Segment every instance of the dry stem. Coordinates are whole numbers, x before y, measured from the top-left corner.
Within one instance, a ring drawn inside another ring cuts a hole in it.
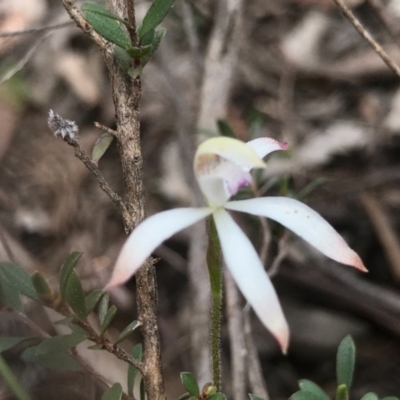
[[[371,35],[345,4],[343,0],[333,0],[353,25],[359,33],[370,45],[373,49],[381,58],[392,71],[400,78],[400,69],[398,65],[394,61],[383,49],[380,45]]]
[[[111,46],[99,35],[94,31],[84,18],[79,9],[75,7],[72,0],[62,0],[65,8],[78,25],[103,51],[104,60],[109,72],[117,121],[117,145],[120,156],[127,192],[125,205],[128,212],[122,215],[125,229],[128,233],[143,220],[146,214],[145,209],[142,170],[143,165],[140,142],[140,122],[139,105],[141,97],[141,76],[133,80],[122,71],[113,55]],[[165,400],[163,377],[161,367],[161,356],[159,334],[156,317],[157,301],[157,291],[155,269],[152,261],[148,260],[142,268],[136,273],[137,291],[138,319],[142,323],[141,330],[143,338],[144,356],[144,366],[143,375],[147,397],[152,400]],[[133,9],[134,5],[133,0],[110,0],[111,10],[120,17],[127,20],[132,30],[135,26]]]

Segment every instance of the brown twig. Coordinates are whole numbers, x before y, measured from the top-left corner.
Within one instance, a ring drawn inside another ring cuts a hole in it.
[[[111,134],[109,135],[117,136],[118,134],[118,132],[106,126],[101,124],[98,122],[94,122],[95,127],[96,127],[101,130],[105,132]]]
[[[87,156],[85,152],[82,148],[77,141],[73,141],[66,138],[63,140],[68,144],[73,147],[75,151],[75,155],[92,173],[98,182],[100,187],[110,198],[116,205],[124,221],[130,221],[130,216],[128,210],[120,196],[114,192],[108,184],[96,163]],[[127,226],[125,230],[128,230]]]
[[[360,196],[361,204],[369,217],[389,263],[392,274],[397,281],[400,281],[400,242],[388,216],[378,200],[366,193],[365,193]]]
[[[348,20],[352,23],[355,28],[359,33],[369,44],[373,49],[381,58],[392,71],[400,78],[400,69],[398,65],[394,61],[385,51],[380,45],[371,35],[345,4],[343,0],[333,0],[341,10]]]

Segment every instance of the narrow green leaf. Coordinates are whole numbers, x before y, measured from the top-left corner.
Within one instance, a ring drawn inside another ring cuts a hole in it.
[[[399,400],[399,398],[397,397],[392,396],[388,396],[381,399],[382,400]]]
[[[137,47],[132,47],[128,49],[126,49],[127,53],[129,54],[131,58],[136,59],[136,58],[139,59],[149,54],[152,50],[152,46],[150,45],[146,46],[143,46],[139,48]]]
[[[217,122],[218,129],[221,135],[224,136],[234,138],[236,138],[236,134],[235,133],[231,127],[227,122],[227,121],[223,119],[219,119]]]
[[[32,284],[34,287],[38,297],[45,303],[50,302],[54,299],[54,294],[43,276],[40,272],[36,271],[31,275],[31,280]]]
[[[309,380],[304,379],[299,381],[299,385],[301,390],[303,391],[310,392],[316,395],[322,400],[330,400],[330,398],[329,397],[321,387],[315,383]]]
[[[132,332],[140,326],[141,326],[141,323],[140,322],[135,320],[136,321],[133,321],[121,332],[116,341],[114,344],[115,345],[119,344],[121,342],[127,338]]]
[[[111,16],[103,14],[108,11],[104,9],[102,13],[88,9],[82,9],[85,18],[96,32],[98,33],[110,42],[119,46],[126,50],[132,47],[128,36],[124,29],[122,28],[121,23],[117,16],[112,15],[112,18]]]
[[[100,335],[103,336],[114,318],[117,312],[117,309],[114,305],[110,307],[105,316],[102,324],[101,325],[101,331]]]
[[[347,335],[341,342],[338,349],[336,362],[337,382],[338,386],[341,385],[346,385],[348,391],[350,390],[353,377],[354,368],[355,364],[356,351],[354,342],[350,335]]]
[[[150,8],[146,14],[141,25],[138,29],[138,34],[141,39],[146,33],[147,33],[157,27],[163,20],[167,15],[170,10],[173,6],[175,0],[154,0]]]
[[[132,64],[132,59],[125,49],[122,48],[116,45],[114,48],[114,55],[118,63],[122,70],[126,73],[128,73],[129,69],[132,68],[133,62]]]
[[[180,378],[183,385],[187,392],[192,396],[198,396],[200,395],[200,391],[199,386],[195,378],[192,373],[188,372],[183,372],[180,374]]]
[[[96,3],[92,3],[88,2],[82,4],[81,9],[84,14],[87,12],[91,12],[96,13],[104,17],[114,20],[118,21],[123,24],[127,26],[128,23],[116,15],[111,12],[107,9],[101,6]]]
[[[68,323],[68,326],[71,330],[74,333],[86,336],[88,336],[88,334],[85,329],[80,326],[76,324],[71,321],[71,322]]]
[[[138,371],[134,366],[130,365],[129,364],[128,371],[128,376],[127,380],[128,394],[129,396],[133,397],[133,392],[136,376]],[[134,359],[140,361],[142,360],[142,344],[140,343],[133,347],[131,354]]]
[[[25,362],[33,363],[52,370],[61,371],[80,371],[82,368],[80,364],[73,358],[69,354],[61,352],[62,353],[43,354],[37,355],[33,353],[32,354],[28,353],[26,356],[24,352],[22,356]]]
[[[76,265],[78,261],[82,255],[82,253],[74,251],[75,252],[70,253],[65,261],[61,267],[60,272],[59,284],[60,292],[62,299],[65,300],[65,294],[64,296],[65,288],[69,276],[76,266]]]
[[[63,318],[54,322],[54,324],[63,325],[64,325],[68,326],[70,322],[74,321],[76,317],[74,316],[69,316],[65,318]]]
[[[250,400],[266,400],[264,399],[263,399],[257,396],[255,396],[251,394],[249,394],[249,396]]]
[[[360,399],[363,400],[379,400],[378,396],[375,393],[371,392],[366,394]]]
[[[14,290],[36,301],[39,301],[36,291],[31,281],[30,275],[24,270],[16,264],[8,262],[0,262],[0,270],[8,283]]]
[[[92,160],[97,163],[102,157],[108,149],[112,143],[114,139],[114,136],[106,132],[105,132],[98,138],[93,148],[92,153]]]
[[[15,289],[4,275],[0,269],[0,288],[1,300],[3,304],[8,304],[16,310],[21,311],[23,310],[22,302],[20,296],[19,291]]]
[[[103,294],[102,290],[98,289],[97,289],[89,293],[85,298],[85,307],[88,314],[90,314],[96,306],[100,299]]]
[[[349,393],[346,385],[344,384],[342,384],[338,386],[336,390],[336,400],[349,400]]]
[[[151,45],[151,50],[148,54],[141,58],[141,69],[145,68],[144,67],[149,61],[156,51],[160,45],[166,34],[166,29],[161,27],[150,32],[143,38],[142,43],[143,46]]]
[[[65,300],[69,305],[77,316],[79,318],[84,320],[87,316],[87,312],[85,306],[85,298],[81,282],[75,271],[72,271],[69,276],[66,283],[64,290],[64,296]]]
[[[227,400],[227,398],[225,394],[218,392],[216,393],[215,393],[210,396],[209,396],[207,400]]]
[[[114,385],[105,392],[101,398],[101,400],[121,400],[122,396],[122,387],[120,383],[115,383]]]
[[[104,319],[108,310],[109,302],[109,293],[105,291],[101,298],[98,311],[100,323],[102,325],[104,321]]]
[[[322,399],[313,393],[305,391],[300,390],[292,395],[289,399],[290,400],[320,400]]]
[[[43,340],[39,345],[31,347],[24,351],[23,356],[27,358],[27,360],[32,358],[32,357],[44,355],[57,353],[64,352],[74,347],[86,339],[87,335],[74,333],[67,335],[63,335],[57,336]]]
[[[0,337],[0,353],[8,349],[13,347],[20,342],[28,338],[26,337]]]

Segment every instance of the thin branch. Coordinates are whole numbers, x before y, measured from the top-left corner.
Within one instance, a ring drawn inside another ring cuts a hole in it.
[[[0,38],[10,38],[12,37],[25,35],[37,33],[41,33],[49,31],[52,31],[68,27],[73,26],[73,23],[70,21],[57,24],[42,27],[23,30],[12,31],[6,32],[0,32]]]
[[[114,136],[117,136],[118,134],[118,132],[106,126],[101,124],[98,122],[94,122],[95,127],[96,127],[101,130]]]
[[[114,192],[108,184],[96,163],[87,156],[85,152],[82,148],[77,141],[72,141],[65,137],[64,141],[68,144],[73,147],[75,151],[75,155],[87,168],[94,176],[98,182],[100,187],[110,198],[116,205],[123,219],[125,224],[130,225],[131,223],[131,217],[123,201],[119,195]]]
[[[394,61],[383,49],[380,45],[371,35],[345,4],[343,0],[333,0],[341,10],[348,20],[352,23],[355,28],[359,33],[370,45],[373,49],[381,58],[392,71],[400,78],[400,69],[398,65]]]

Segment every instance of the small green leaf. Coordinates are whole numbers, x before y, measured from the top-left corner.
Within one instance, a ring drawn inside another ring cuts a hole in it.
[[[44,339],[39,345],[31,347],[24,351],[23,356],[28,359],[35,356],[39,356],[48,354],[52,354],[64,352],[77,345],[86,339],[87,335],[72,333],[73,334],[57,336],[48,339]]]
[[[250,400],[266,400],[264,399],[263,399],[254,395],[250,394],[249,395]]]
[[[0,337],[0,353],[8,349],[13,347],[20,342],[28,338],[26,337]]]
[[[106,132],[105,132],[98,138],[93,148],[92,153],[92,160],[97,163],[102,157],[108,149],[112,143],[114,139],[114,136]]]
[[[330,400],[329,396],[328,396],[322,388],[313,382],[305,379],[299,381],[299,385],[301,390],[303,391],[310,392],[316,395],[322,400]]]
[[[12,289],[36,301],[39,301],[36,291],[32,283],[30,276],[27,272],[17,265],[13,263],[7,262],[0,262],[0,270],[2,274],[6,281],[6,284],[11,285]]]
[[[31,353],[25,354],[25,351],[22,356],[25,362],[33,363],[52,370],[61,371],[80,371],[82,368],[80,364],[73,358],[68,354],[63,352],[57,353],[36,355],[35,353]]]
[[[92,5],[88,10],[86,2],[86,7],[82,7],[82,11],[86,20],[87,20],[94,30],[110,42],[119,46],[126,50],[131,48],[130,40],[127,34],[121,26],[121,20],[116,16],[111,13],[107,15],[107,10],[103,9],[102,12],[94,11],[91,9]]]
[[[114,385],[105,392],[101,398],[101,400],[121,400],[122,396],[122,387],[120,383],[115,383]]]
[[[98,289],[97,289],[89,293],[85,298],[85,307],[88,314],[90,314],[96,306],[98,302],[103,294],[102,290]]]
[[[336,400],[349,400],[349,393],[346,385],[344,384],[340,385],[339,385],[336,390]]]
[[[392,396],[388,396],[381,399],[382,400],[399,400],[399,398],[397,397]]]
[[[128,49],[126,49],[127,53],[129,54],[131,58],[135,59],[139,59],[149,54],[152,50],[152,46],[150,45],[146,46],[144,46],[139,48],[135,47],[132,47]]]
[[[23,310],[21,298],[19,292],[12,286],[8,280],[4,275],[0,269],[0,296],[2,304],[7,304],[14,308],[15,310],[19,311]]]
[[[85,298],[81,282],[75,271],[72,271],[69,276],[64,289],[64,296],[65,300],[69,305],[77,316],[79,318],[84,320],[87,316],[87,312],[85,306]]]
[[[218,392],[216,393],[215,393],[210,396],[209,396],[207,400],[227,400],[227,398],[225,394]]]
[[[118,63],[122,70],[126,73],[128,73],[129,69],[132,68],[132,59],[125,49],[122,48],[118,46],[114,46],[114,55]]]
[[[180,374],[180,378],[183,385],[187,392],[192,396],[198,396],[200,395],[200,391],[199,386],[195,378],[192,373],[188,372],[183,372]]]
[[[104,321],[106,314],[108,310],[109,300],[109,294],[110,293],[106,292],[102,295],[99,305],[99,309],[98,311],[100,324],[102,325]]]
[[[82,255],[82,253],[74,251],[75,252],[70,253],[65,261],[61,267],[60,272],[59,284],[61,296],[64,301],[65,299],[65,294],[64,296],[65,288],[69,276],[76,266],[76,265],[78,261]]]
[[[147,64],[158,48],[166,34],[166,29],[161,27],[150,32],[143,38],[142,43],[143,46],[151,45],[151,50],[148,54],[141,58],[141,69],[143,69],[146,64]]]
[[[115,345],[119,344],[121,342],[127,338],[132,332],[140,326],[141,326],[141,323],[140,322],[135,320],[136,321],[133,321],[121,332],[116,341],[114,344]]]
[[[149,32],[158,26],[163,20],[167,15],[170,10],[173,6],[175,0],[154,0],[150,8],[146,14],[141,25],[138,29],[138,34],[141,39],[145,34]]]
[[[102,324],[101,325],[101,331],[100,336],[103,336],[114,318],[117,312],[117,309],[114,305],[110,307],[105,316]]]
[[[88,336],[88,334],[85,329],[78,325],[72,322],[69,322],[68,325],[72,332],[78,334]]]
[[[36,271],[31,275],[31,281],[36,291],[37,295],[43,302],[47,303],[52,301],[54,297],[54,294],[43,276],[40,272]]]
[[[220,119],[217,122],[218,128],[221,135],[224,136],[234,138],[236,138],[236,134],[235,133],[232,129],[230,125],[228,124],[226,120]]]
[[[96,13],[107,18],[118,21],[123,24],[127,26],[128,23],[122,19],[105,8],[101,6],[96,3],[92,3],[88,2],[89,3],[83,3],[81,7],[81,9],[83,13],[90,12]]]
[[[341,385],[346,385],[348,391],[350,390],[353,377],[354,367],[355,363],[356,351],[354,342],[350,335],[347,335],[341,342],[338,349],[336,362],[337,382],[338,386]]]
[[[306,391],[304,391],[300,390],[292,395],[289,399],[290,400],[320,400],[322,399],[313,393]]]
[[[378,396],[375,393],[371,392],[366,394],[360,399],[363,400],[379,400]]]
[[[137,373],[138,371],[135,367],[130,364],[129,363],[128,372],[128,377],[127,381],[128,393],[129,396],[133,397],[133,390]],[[131,354],[134,359],[140,361],[142,360],[142,344],[139,343],[132,348]]]

